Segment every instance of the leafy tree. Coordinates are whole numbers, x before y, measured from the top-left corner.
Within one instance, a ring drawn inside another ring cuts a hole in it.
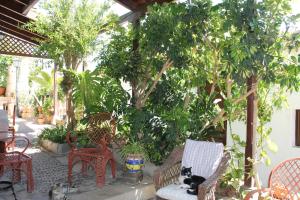
[[[40,50],[47,52],[50,58],[54,59],[57,64],[62,68],[69,69],[76,71],[78,67],[86,58],[90,53],[94,51],[97,44],[97,39],[99,32],[108,29],[112,18],[108,12],[109,4],[103,4],[99,5],[88,0],[83,0],[78,2],[74,0],[52,0],[50,1],[45,1],[43,6],[45,13],[38,16],[36,20],[27,25],[27,28],[40,34],[46,36],[45,40],[40,41]],[[70,128],[73,128],[75,124],[74,110],[72,100],[72,95],[73,81],[67,72],[64,70],[64,79],[62,83],[66,99],[67,120]]]
[[[225,1],[213,7],[211,1],[194,1],[190,4],[186,3],[172,3],[161,6],[155,5],[148,9],[148,13],[141,21],[139,27],[124,29],[119,27],[111,32],[111,40],[100,56],[101,60],[100,67],[110,76],[130,83],[133,91],[132,102],[134,107],[126,113],[125,117],[131,128],[124,130],[130,132],[129,137],[135,140],[141,139],[148,145],[147,150],[157,157],[151,159],[159,162],[171,148],[188,137],[201,138],[211,129],[215,130],[227,120],[245,119],[246,101],[248,96],[254,94],[263,95],[267,88],[271,88],[279,84],[282,89],[296,90],[299,86],[299,64],[295,58],[284,52],[295,46],[298,36],[291,36],[288,31],[284,32],[280,28],[283,23],[289,24],[291,20],[288,15],[290,10],[288,1]],[[271,112],[266,112],[266,101],[260,100],[258,95],[257,100],[259,105],[258,112],[270,115]],[[252,89],[248,90],[247,81],[253,75],[256,80],[252,86]],[[132,48],[132,44],[138,35],[139,46],[137,50]],[[282,100],[278,99],[269,104],[278,106]],[[269,118],[259,114],[261,122]]]

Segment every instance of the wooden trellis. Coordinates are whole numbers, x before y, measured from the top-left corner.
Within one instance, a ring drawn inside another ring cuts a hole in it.
[[[47,54],[44,52],[42,52],[38,51],[38,45],[31,43],[27,41],[23,40],[11,35],[7,34],[3,32],[0,32],[0,54],[13,55],[19,56],[36,57],[43,58],[47,58]]]

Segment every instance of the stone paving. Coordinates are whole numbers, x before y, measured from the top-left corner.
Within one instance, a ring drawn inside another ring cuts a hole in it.
[[[48,193],[51,187],[52,186],[58,183],[67,183],[67,159],[66,155],[57,155],[43,150],[43,149],[36,145],[38,135],[40,134],[42,129],[51,125],[38,125],[33,122],[17,119],[17,135],[27,136],[34,145],[28,149],[27,154],[31,155],[33,160],[33,172],[35,184],[35,191],[31,194],[26,192],[26,180],[23,176],[21,182],[14,185],[16,195],[18,200],[44,200],[49,199]],[[79,171],[79,166],[75,166],[73,177],[74,185],[78,188],[78,192],[70,195],[69,200],[83,200],[87,199],[94,200],[94,199],[101,200],[116,200],[120,199],[125,200],[144,200],[152,198],[154,195],[154,188],[150,177],[144,177],[143,183],[136,185],[132,184],[122,177],[122,170],[118,170],[117,175],[118,179],[112,179],[109,167],[106,174],[106,183],[104,187],[100,189],[96,187],[95,180],[95,176],[93,170],[88,170],[88,177],[83,177]],[[11,190],[6,191],[0,191],[0,200],[14,200]],[[6,173],[0,180],[9,180],[10,174]]]

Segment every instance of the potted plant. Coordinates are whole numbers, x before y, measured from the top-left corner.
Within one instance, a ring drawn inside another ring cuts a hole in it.
[[[137,142],[131,142],[129,143],[128,143],[121,148],[121,152],[120,152],[122,157],[125,161],[126,166],[128,173],[133,174],[141,172],[144,166],[144,160],[148,157],[145,155],[147,155],[144,147],[141,143]]]
[[[4,96],[5,94],[7,83],[8,71],[8,67],[10,63],[9,58],[9,57],[0,56],[0,96]]]
[[[69,151],[70,147],[69,146],[66,142],[67,129],[63,126],[57,126],[53,128],[47,128],[43,129],[41,134],[39,136],[39,142],[43,148],[47,149],[47,150],[57,154],[63,154]]]

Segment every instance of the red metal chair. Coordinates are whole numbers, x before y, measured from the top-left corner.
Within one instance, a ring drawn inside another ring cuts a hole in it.
[[[23,172],[27,177],[27,191],[29,192],[33,192],[34,188],[34,183],[32,171],[32,158],[29,156],[25,154],[26,149],[28,148],[30,144],[29,140],[25,137],[18,136],[16,137],[10,137],[3,139],[6,143],[6,148],[12,143],[17,140],[22,140],[26,143],[25,146],[22,151],[14,151],[8,152],[8,151],[1,153],[0,154],[0,168],[1,166],[0,176],[2,176],[4,172],[8,169],[12,170],[12,182],[15,183],[21,180],[21,172]]]
[[[71,135],[71,132],[68,133],[66,138],[67,142],[71,147],[71,149],[68,155],[68,181],[71,186],[72,182],[72,169],[75,163],[81,162],[82,166],[81,171],[85,176],[89,165],[94,168],[96,175],[96,180],[97,186],[101,188],[105,183],[105,177],[106,167],[109,161],[110,164],[113,178],[115,178],[116,172],[116,166],[112,151],[108,147],[111,141],[115,134],[116,126],[115,120],[110,113],[98,113],[88,117],[88,124],[86,129],[86,133],[92,143],[93,143],[97,146],[94,148],[78,148],[73,144],[77,141],[77,137]]]
[[[8,132],[10,133],[12,137],[15,137],[15,128],[16,112],[16,105],[14,105],[13,110],[12,123],[9,124]],[[14,148],[15,146],[15,141],[14,141],[8,146],[6,147],[10,148]],[[3,104],[3,110],[6,110],[8,113],[8,104]]]
[[[15,137],[15,131],[16,133],[15,129],[16,113],[16,105],[14,105],[13,111],[12,122],[9,126],[9,130],[8,128],[9,133],[11,133],[12,137]],[[15,141],[13,141],[13,142],[9,144],[8,148],[14,148],[15,146]]]
[[[300,158],[294,158],[282,162],[279,164],[271,171],[268,182],[268,187],[267,189],[257,190],[251,192],[246,196],[245,200],[250,200],[254,195],[255,194],[263,192],[268,192],[270,196],[275,199],[288,200],[300,199]]]

